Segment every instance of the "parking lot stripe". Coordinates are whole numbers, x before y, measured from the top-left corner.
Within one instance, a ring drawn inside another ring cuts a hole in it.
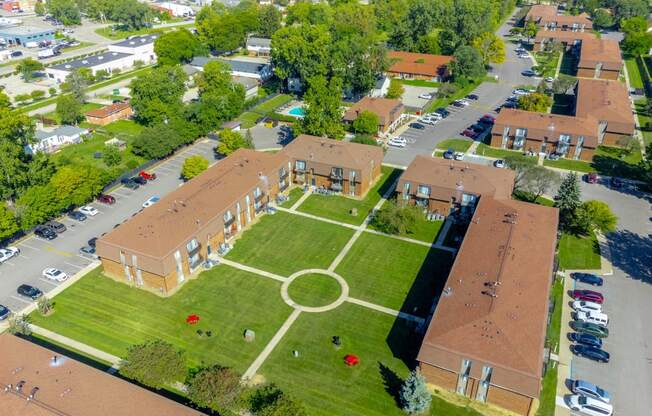
[[[40,249],[31,246],[25,243],[26,242],[22,242],[18,245],[34,250],[38,250],[37,251]]]
[[[71,263],[67,262],[63,262],[66,264],[76,268],[82,269],[86,267],[85,265],[83,266],[78,265]]]
[[[44,249],[46,250],[62,256],[68,257],[72,257],[73,255],[72,253],[56,249],[56,248],[49,246],[48,246]]]
[[[47,283],[52,285],[56,287],[57,286],[59,285],[55,282],[49,280],[42,277],[38,279],[40,280]]]
[[[23,302],[27,304],[31,304],[32,302],[22,298],[15,296],[12,295],[9,297],[15,300],[19,300],[17,301]]]

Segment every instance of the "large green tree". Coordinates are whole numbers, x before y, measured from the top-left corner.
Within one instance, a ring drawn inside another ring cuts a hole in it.
[[[181,173],[182,177],[186,180],[190,180],[204,171],[208,168],[209,164],[208,160],[203,157],[199,155],[191,156],[184,160]]]
[[[8,209],[5,203],[0,203],[0,240],[3,240],[14,235],[19,229],[17,219],[14,212]]]
[[[369,135],[373,135],[378,132],[379,124],[379,118],[375,113],[365,110],[359,114],[357,118],[353,121],[352,126],[353,130],[356,134]]]
[[[185,28],[181,28],[177,30],[167,32],[161,35],[155,40],[154,47],[154,51],[157,57],[157,62],[161,65],[172,65],[188,63],[196,56],[202,54],[203,50],[202,46],[198,38]]]
[[[518,104],[519,108],[526,111],[541,112],[547,112],[547,110],[552,104],[552,98],[545,94],[536,92],[529,94],[520,96],[518,100]]]
[[[165,385],[184,380],[187,374],[187,370],[184,357],[173,345],[161,340],[153,340],[147,342],[129,347],[127,354],[121,365],[119,370],[120,374],[126,377],[137,381],[145,385],[159,389]]]
[[[502,63],[505,59],[505,48],[503,40],[493,33],[485,32],[473,40],[472,45],[480,54],[485,65],[492,63]]]
[[[275,6],[271,5],[261,6],[258,17],[259,21],[258,24],[258,30],[257,34],[262,37],[271,38],[275,32],[281,28],[281,23],[282,17],[281,13]]]
[[[131,104],[136,114],[136,119],[143,124],[148,125],[154,124],[177,117],[182,111],[182,98],[185,91],[185,82],[187,77],[180,66],[169,67],[165,66],[163,67],[155,68],[148,72],[142,73],[130,83],[131,95]]]
[[[337,78],[332,78],[329,82],[323,75],[310,79],[309,84],[309,88],[304,96],[304,100],[307,106],[305,111],[305,115],[298,127],[298,131],[317,136],[325,136],[339,140],[343,138],[344,134],[344,129],[342,123],[342,116],[340,100],[342,92],[342,86],[341,81]]]
[[[184,142],[177,130],[172,128],[164,122],[160,122],[144,129],[134,140],[132,144],[132,151],[136,154],[144,157],[148,159],[159,159],[169,155]]]
[[[209,131],[219,126],[223,121],[231,119],[240,114],[244,110],[245,96],[244,87],[240,84],[233,82],[231,76],[230,69],[225,63],[214,61],[206,64],[203,72],[197,77],[197,83],[199,94],[199,102],[197,114],[197,121],[202,127],[202,131]]]
[[[581,194],[577,173],[571,172],[564,177],[559,187],[556,198],[555,206],[559,208],[560,226],[561,224],[562,229],[571,230],[576,220],[577,212],[581,204]]]
[[[328,29],[323,26],[287,26],[277,31],[272,38],[271,46],[272,48],[271,57],[275,73],[282,81],[291,78],[298,78],[305,81],[313,77],[327,75],[331,68],[331,58],[330,54],[331,36]]]
[[[34,79],[34,73],[43,69],[44,65],[40,62],[37,61],[32,58],[24,58],[16,67],[17,71],[21,74],[22,78],[27,82],[28,82]]]
[[[461,79],[477,79],[483,76],[485,72],[482,56],[480,54],[476,49],[470,46],[462,46],[455,51],[453,63],[452,61],[451,66],[453,76],[456,80]]]
[[[188,384],[188,397],[196,404],[219,412],[231,409],[240,397],[243,388],[240,382],[240,376],[234,370],[216,365],[199,370],[190,380]]]
[[[246,148],[253,149],[254,147],[252,142],[248,140],[239,133],[231,130],[225,130],[220,133],[219,143],[216,149],[218,153],[227,156],[233,153],[238,149],[242,148]]]
[[[82,104],[72,95],[62,95],[57,98],[55,112],[59,117],[62,124],[75,125],[79,123],[84,117],[82,111]]]
[[[46,9],[55,19],[66,25],[77,25],[81,23],[81,16],[79,8],[74,0],[48,0],[46,3]]]

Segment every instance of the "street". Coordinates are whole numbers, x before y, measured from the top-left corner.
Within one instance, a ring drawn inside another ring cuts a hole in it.
[[[116,204],[110,205],[94,202],[89,204],[99,210],[100,213],[81,222],[64,217],[57,220],[66,225],[67,230],[51,241],[44,240],[32,235],[14,245],[21,249],[21,254],[0,265],[0,303],[14,311],[19,311],[32,302],[28,299],[19,297],[15,291],[18,286],[25,283],[35,286],[47,293],[59,284],[42,278],[42,270],[49,267],[56,267],[71,276],[94,261],[94,258],[79,254],[79,250],[90,239],[111,231],[113,227],[129,218],[141,209],[143,202],[155,195],[161,197],[175,189],[183,183],[179,176],[183,162],[188,156],[201,155],[213,163],[215,159],[213,149],[216,143],[206,138],[189,147],[150,170],[157,174],[157,179],[135,190],[120,187],[109,193],[116,198]]]

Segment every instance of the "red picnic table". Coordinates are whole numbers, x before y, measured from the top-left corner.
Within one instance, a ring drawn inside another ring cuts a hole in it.
[[[194,314],[190,315],[186,318],[186,323],[191,324],[196,324],[198,321],[199,323],[200,318],[198,315]]]
[[[348,354],[344,357],[344,361],[347,366],[354,366],[359,364],[359,360],[360,361],[358,356],[350,354]]]

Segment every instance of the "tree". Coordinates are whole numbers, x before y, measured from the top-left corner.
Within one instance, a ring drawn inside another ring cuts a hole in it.
[[[370,135],[375,135],[378,131],[378,127],[380,123],[379,118],[375,113],[365,110],[359,114],[357,118],[353,121],[352,125],[353,131],[357,134]]]
[[[342,85],[339,78],[333,78],[328,82],[325,77],[320,76],[309,79],[309,88],[304,96],[304,100],[307,106],[304,118],[302,119],[297,132],[301,132],[317,136],[324,136],[340,140],[344,135],[344,129],[341,122],[342,113],[340,107],[340,99],[342,92]]]
[[[271,61],[274,67],[274,72],[280,79],[285,81],[289,78],[298,78],[303,82],[314,77],[327,75],[332,66],[330,50],[331,44],[331,36],[327,28],[323,26],[284,26],[273,35],[271,43]]]
[[[21,74],[22,78],[27,82],[29,82],[34,79],[34,73],[43,69],[44,65],[37,61],[32,58],[24,58],[16,67],[17,71]]]
[[[210,62],[204,66],[204,70],[197,78],[197,84],[199,92],[199,103],[197,115],[197,121],[202,127],[202,131],[209,131],[218,127],[223,121],[231,119],[240,114],[244,110],[245,96],[244,86],[232,81],[230,70],[227,65],[221,62]]]
[[[85,90],[89,83],[89,77],[88,68],[80,68],[76,69],[69,73],[65,80],[65,82],[61,84],[61,88],[63,92],[70,93],[82,105],[86,100]]]
[[[457,91],[457,87],[453,84],[449,83],[445,83],[440,85],[437,91],[437,97],[440,98],[447,98],[452,95]]]
[[[77,101],[73,95],[62,95],[57,98],[55,112],[59,117],[62,124],[75,125],[79,123],[84,117],[82,113],[82,107],[81,103]]]
[[[240,16],[233,11],[225,11],[218,13],[210,7],[204,7],[198,14],[196,18],[196,25],[199,36],[203,43],[207,45],[212,51],[221,52],[230,52],[235,50],[244,44],[246,34],[245,25],[239,20]]]
[[[396,79],[391,79],[387,94],[386,93],[386,98],[395,99],[400,99],[404,93],[404,89],[403,85],[400,80]]]
[[[258,23],[259,28],[258,33],[261,37],[271,38],[275,32],[281,28],[281,21],[282,17],[281,13],[275,6],[271,5],[263,6],[259,9]]]
[[[30,93],[32,100],[37,101],[41,99],[45,96],[45,91],[41,90],[35,90]]]
[[[614,1],[609,3],[613,4],[613,7],[614,12],[616,20],[627,19],[637,16],[640,17],[647,17],[649,10],[649,6],[647,0],[613,0]]]
[[[253,148],[242,136],[240,133],[230,130],[225,130],[220,133],[220,141],[217,147],[217,151],[221,154],[227,156],[234,152],[240,148]]]
[[[652,35],[646,32],[640,33],[636,32],[625,35],[624,39],[621,42],[621,49],[627,54],[631,56],[637,56],[647,54],[652,46]]]
[[[186,377],[187,371],[185,360],[181,352],[177,351],[173,345],[161,340],[151,340],[141,344],[133,345],[128,348],[126,357],[121,363],[119,371],[121,375],[145,385],[159,389],[165,385],[182,380]]]
[[[171,119],[182,113],[182,98],[185,91],[185,82],[187,77],[180,66],[169,67],[163,66],[141,74],[130,83],[131,95],[131,104],[136,114],[136,119],[143,124],[147,125],[151,125]]]
[[[568,75],[561,74],[553,81],[552,86],[553,92],[556,94],[567,94],[568,90],[574,87],[577,81],[575,77],[568,76]]]
[[[148,159],[160,159],[170,154],[183,143],[182,139],[176,129],[170,128],[168,124],[162,122],[146,128],[134,139],[132,146],[132,151],[137,155],[142,156]]]
[[[525,25],[524,30],[523,28],[522,34],[527,37],[527,42],[530,43],[531,39],[536,36],[536,35],[538,31],[538,26],[532,21],[528,21]]]
[[[186,158],[183,164],[181,173],[182,177],[186,180],[190,180],[204,171],[208,168],[209,164],[208,160],[201,156],[196,155]]]
[[[0,108],[0,142],[6,140],[9,142],[18,144],[22,147],[33,141],[35,129],[34,122],[26,113],[16,113],[7,108]]]
[[[527,182],[527,175],[529,171],[532,167],[536,165],[536,159],[527,157],[522,155],[511,155],[504,158],[506,166],[510,169],[515,171],[514,190],[524,190]]]
[[[633,17],[628,19],[624,19],[620,21],[620,31],[627,35],[635,33],[644,33],[647,31],[648,25],[646,18],[642,17]]]
[[[274,384],[267,384],[257,388],[249,398],[249,410],[257,416],[306,416],[306,411],[302,404],[294,400],[286,393],[281,390]]]
[[[432,397],[427,388],[425,379],[420,373],[418,369],[414,369],[408,376],[401,387],[400,394],[400,400],[403,411],[411,415],[415,415],[424,413],[429,409]]]
[[[217,411],[219,411],[231,408],[239,398],[242,390],[242,386],[240,382],[240,376],[234,370],[216,365],[201,369],[191,378],[188,384],[188,397],[197,405]]]
[[[608,204],[604,202],[596,200],[590,200],[583,203],[580,208],[581,214],[579,215],[585,215],[591,228],[602,233],[612,232],[616,230],[616,225],[618,220],[617,216],[613,213]]]
[[[47,186],[51,187],[55,194],[53,210],[57,212],[72,206],[79,206],[83,205],[93,197],[101,192],[103,187],[108,181],[108,176],[107,172],[93,165],[67,165],[59,168],[56,173],[52,176]]]
[[[42,16],[46,13],[46,9],[44,4],[40,1],[37,1],[34,6],[34,11],[38,16]]]
[[[388,234],[409,234],[415,231],[417,220],[421,214],[417,207],[408,205],[403,206],[393,202],[386,202],[383,206],[373,217],[371,222],[375,228]]]
[[[122,156],[119,149],[115,146],[105,145],[102,154],[102,158],[105,164],[109,167],[115,166],[119,165],[122,159]]]
[[[567,230],[571,229],[574,223],[577,211],[581,205],[581,194],[577,174],[573,172],[569,172],[563,179],[558,190],[556,198],[555,206],[559,208],[560,224],[562,228]]]
[[[27,336],[31,335],[30,320],[28,315],[12,315],[8,321],[8,332],[15,335],[22,335]]]
[[[4,91],[0,91],[0,108],[7,108],[11,106],[11,101],[9,97]]]
[[[453,77],[456,79],[477,79],[481,77],[485,74],[485,70],[482,57],[476,49],[470,46],[462,46],[455,51],[453,61],[450,65],[452,70]]]
[[[473,40],[472,45],[480,54],[485,65],[492,63],[502,63],[505,59],[505,46],[503,40],[492,32],[486,32]]]
[[[44,316],[48,315],[49,314],[53,311],[54,305],[54,304],[51,299],[44,295],[39,298],[37,302],[37,309],[40,314]]]
[[[521,95],[518,100],[518,104],[519,108],[526,111],[541,112],[547,112],[547,110],[552,104],[552,98],[545,94],[537,92],[525,95]]]
[[[19,227],[14,212],[8,209],[6,203],[2,202],[0,205],[0,240],[6,239],[12,236],[19,231]]]
[[[534,164],[526,171],[524,181],[525,183],[524,188],[527,192],[531,193],[533,197],[532,202],[536,201],[539,197],[543,195],[559,182],[560,178],[558,173],[542,166],[534,165]]]
[[[81,23],[81,16],[79,8],[74,0],[48,0],[46,4],[46,9],[55,19],[67,26],[70,25],[77,25]]]
[[[57,89],[54,87],[50,87],[48,90],[49,95],[52,97],[54,97],[57,93]]]
[[[610,12],[602,8],[600,8],[595,10],[592,17],[593,25],[599,28],[607,28],[613,26],[614,22],[613,18]]]
[[[146,27],[152,15],[152,11],[147,5],[136,0],[114,0],[110,2],[107,11],[107,17],[123,26],[124,29],[131,30],[136,30]]]
[[[158,65],[172,65],[189,63],[195,56],[199,55],[203,52],[203,48],[199,40],[191,32],[184,28],[164,33],[157,38],[154,43],[154,52],[156,53]]]

